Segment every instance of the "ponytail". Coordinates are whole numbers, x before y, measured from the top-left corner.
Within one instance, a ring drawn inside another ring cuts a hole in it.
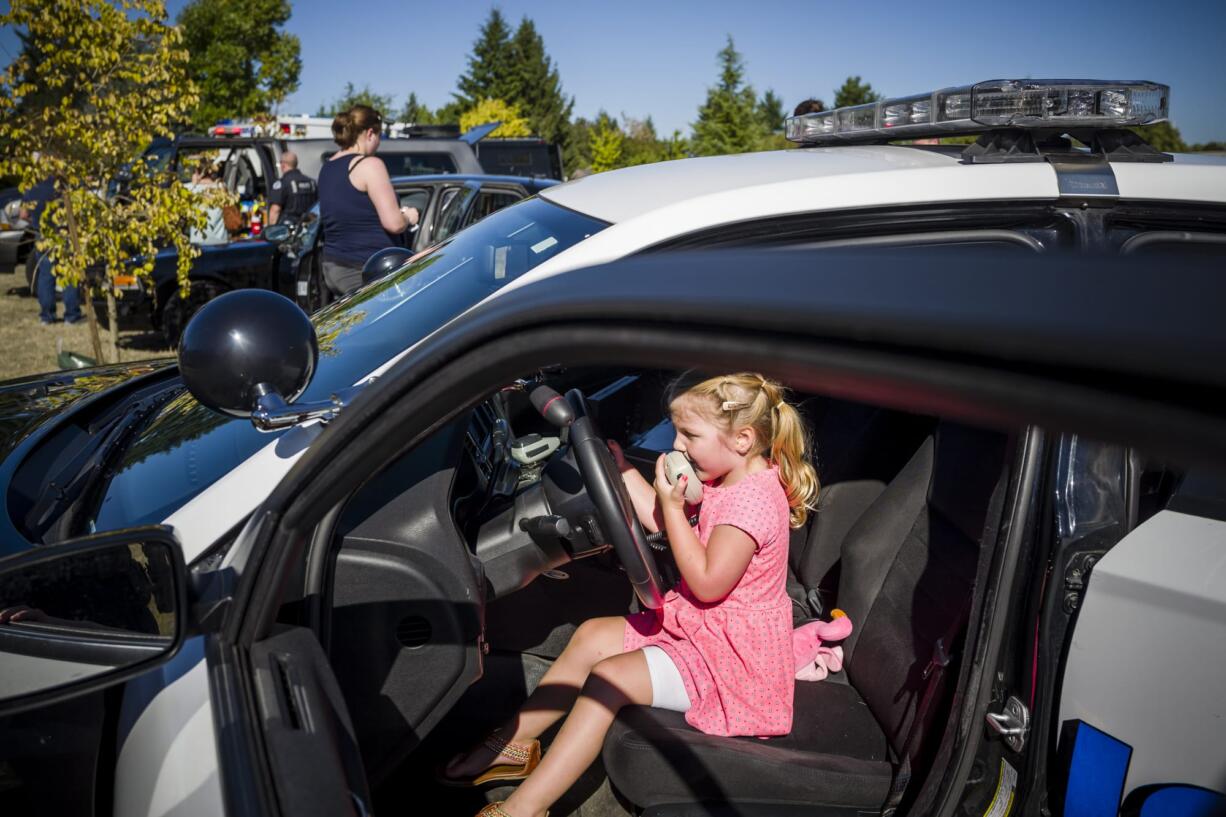
[[[793,528],[802,527],[816,503],[820,487],[816,472],[809,460],[810,445],[806,426],[796,409],[786,401],[784,386],[755,373],[739,373],[704,380],[684,390],[679,396],[701,397],[711,408],[712,419],[729,430],[747,426],[753,428],[760,445],[760,452],[768,457],[779,469],[779,478],[786,495],[790,510],[790,523]]]

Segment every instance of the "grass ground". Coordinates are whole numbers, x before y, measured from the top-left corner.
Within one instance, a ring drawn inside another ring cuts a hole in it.
[[[93,357],[87,322],[67,326],[60,322],[46,327],[39,322],[37,300],[30,295],[23,266],[13,269],[0,269],[0,381],[58,369],[57,354],[59,347]],[[173,354],[166,346],[162,335],[150,327],[147,314],[142,312],[120,320],[119,349],[121,361],[128,361],[169,356]],[[62,303],[57,306],[58,315],[62,316]],[[105,332],[105,320],[101,324]]]

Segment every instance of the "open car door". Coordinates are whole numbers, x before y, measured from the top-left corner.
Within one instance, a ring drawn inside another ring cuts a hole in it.
[[[301,593],[302,574],[328,570],[320,548],[347,502],[405,453],[420,446],[451,444],[441,430],[523,372],[556,366],[619,365],[761,371],[801,388],[996,428],[1039,427],[1084,434],[1193,462],[1226,463],[1226,424],[1219,411],[1226,393],[1226,340],[1218,329],[1223,290],[1218,271],[1189,263],[1179,270],[1178,283],[1154,281],[1149,267],[1114,258],[1020,258],[958,252],[905,259],[896,254],[854,253],[842,259],[795,252],[728,253],[647,258],[562,275],[501,293],[428,337],[339,414],[253,516],[226,559],[238,577],[220,629],[210,648],[214,705],[229,814],[362,813],[371,801],[346,709],[378,705],[379,700],[342,700]],[[932,813],[953,814],[971,781],[975,752],[990,738],[983,725],[992,700],[994,674],[1012,601],[1003,582],[992,586],[968,631],[966,659],[958,677],[958,698],[936,755],[942,774],[910,779],[905,798],[924,798]],[[481,590],[480,567],[464,551],[444,572],[451,579],[471,570]],[[1001,572],[1024,581],[1013,543],[1003,549]],[[1029,520],[1012,520],[1009,537],[1019,541]],[[407,513],[447,515],[446,504],[437,510],[412,508]],[[465,646],[479,649],[480,629]],[[697,801],[687,813],[708,814]],[[1021,782],[1017,799],[1033,794]]]

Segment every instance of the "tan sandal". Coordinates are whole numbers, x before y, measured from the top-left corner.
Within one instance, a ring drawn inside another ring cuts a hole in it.
[[[475,817],[511,817],[501,806],[506,801],[499,801],[486,805]],[[546,817],[550,814],[547,810]]]
[[[482,745],[499,756],[509,757],[515,763],[502,763],[491,766],[475,777],[468,779],[463,779],[448,777],[443,768],[438,777],[439,782],[445,785],[460,787],[477,787],[493,783],[504,783],[520,781],[527,778],[541,761],[541,749],[539,741],[534,739],[524,743],[508,741],[495,733],[486,738]],[[491,812],[496,817],[500,812]]]

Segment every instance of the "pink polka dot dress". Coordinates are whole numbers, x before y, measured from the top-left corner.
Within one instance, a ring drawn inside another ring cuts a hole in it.
[[[661,611],[644,611],[627,617],[623,647],[626,652],[654,644],[668,654],[679,671],[692,706],[686,713],[687,723],[705,733],[722,736],[771,736],[789,733],[793,717],[792,608],[785,589],[789,533],[789,506],[775,466],[749,475],[728,488],[705,485],[696,534],[704,547],[717,525],[732,525],[746,532],[759,545],[745,573],[726,598],[712,604],[695,599],[683,580],[678,589],[667,592]]]

